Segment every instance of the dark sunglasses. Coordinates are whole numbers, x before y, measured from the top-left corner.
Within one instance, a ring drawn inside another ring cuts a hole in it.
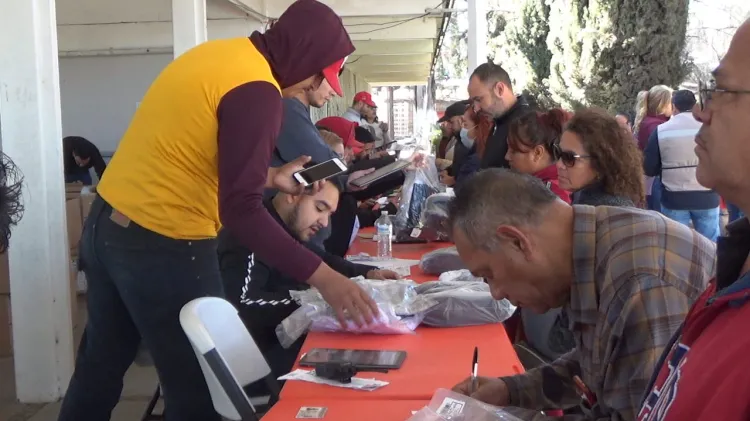
[[[573,167],[578,159],[590,158],[590,155],[580,155],[574,152],[570,151],[562,150],[560,146],[557,143],[554,148],[554,158],[561,161],[567,167]]]
[[[701,111],[705,110],[712,99],[713,93],[747,94],[750,94],[750,91],[746,90],[728,90],[724,89],[716,88],[715,81],[711,81],[707,83],[699,82],[699,103]]]

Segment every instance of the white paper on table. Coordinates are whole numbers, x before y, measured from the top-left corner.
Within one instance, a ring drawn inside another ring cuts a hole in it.
[[[297,369],[286,375],[279,377],[278,380],[297,380],[343,388],[367,391],[374,391],[389,384],[389,382],[379,380],[370,378],[368,379],[353,377],[351,383],[342,383],[319,377],[314,374],[314,370],[307,370]]]

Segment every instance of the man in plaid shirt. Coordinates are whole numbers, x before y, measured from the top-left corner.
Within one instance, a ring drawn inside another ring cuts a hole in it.
[[[560,200],[536,178],[494,168],[481,172],[459,191],[450,208],[450,225],[459,254],[471,271],[488,282],[494,298],[505,299],[541,314],[553,308],[563,307],[577,347],[554,362],[519,375],[501,378],[479,378],[478,390],[471,390],[469,379],[453,389],[493,405],[515,407],[509,411],[525,420],[543,420],[541,410],[579,408],[565,420],[633,420],[659,356],[714,273],[715,245],[694,231],[659,214],[633,208],[570,206]]]

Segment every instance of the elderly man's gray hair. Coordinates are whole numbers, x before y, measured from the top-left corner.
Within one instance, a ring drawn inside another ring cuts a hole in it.
[[[550,204],[559,198],[536,177],[504,169],[485,169],[464,182],[456,192],[456,196],[449,205],[449,225],[451,232],[459,228],[475,247],[491,250],[496,246],[496,228],[501,225],[509,225],[517,227],[538,225],[547,211]]]

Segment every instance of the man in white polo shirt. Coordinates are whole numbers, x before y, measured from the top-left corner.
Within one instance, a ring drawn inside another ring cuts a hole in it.
[[[695,152],[695,138],[702,124],[693,117],[692,111],[696,103],[695,95],[690,90],[679,90],[673,93],[674,113],[670,120],[658,126],[651,136],[644,152],[644,169],[647,176],[661,176],[661,198],[662,214],[689,227],[691,223],[694,229],[712,241],[716,241],[720,233],[720,220],[719,197],[717,193],[701,185],[696,178],[696,168],[698,164],[698,158]]]

